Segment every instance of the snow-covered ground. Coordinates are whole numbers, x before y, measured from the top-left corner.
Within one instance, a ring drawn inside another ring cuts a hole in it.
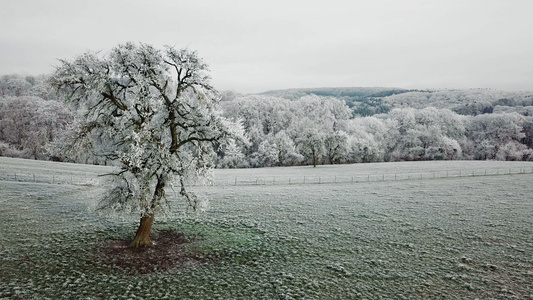
[[[166,273],[134,274],[100,261],[94,250],[104,239],[132,237],[137,221],[110,219],[86,210],[102,190],[96,175],[109,172],[110,168],[0,158],[0,299],[133,299],[137,297],[159,299],[521,299],[533,299],[533,173],[533,164],[525,162],[421,162],[233,170],[215,170],[215,185],[193,187],[198,194],[210,199],[208,211],[195,215],[183,215],[182,200],[176,199],[178,208],[170,217],[156,220],[155,229],[171,229],[203,236],[203,240],[193,245],[202,256],[219,258],[215,262]],[[33,180],[33,173],[36,177],[57,176],[73,179],[57,182]],[[16,180],[8,175],[16,173]]]

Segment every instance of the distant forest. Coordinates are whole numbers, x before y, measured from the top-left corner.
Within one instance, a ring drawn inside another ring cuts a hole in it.
[[[508,92],[486,89],[446,90],[411,90],[396,88],[353,87],[349,88],[328,88],[279,90],[249,95],[228,91],[221,92],[221,114],[225,117],[242,123],[249,139],[249,143],[236,143],[217,148],[216,166],[220,168],[231,168],[355,163],[364,162],[473,159],[480,160],[533,160],[533,92]],[[65,106],[48,84],[46,75],[34,76],[6,75],[0,77],[0,156],[100,164],[109,163],[89,152],[80,157],[64,157],[62,149],[65,140],[72,138],[72,128],[76,121],[75,113]]]
[[[506,92],[489,89],[470,89],[418,90],[410,90],[397,88],[369,87],[353,87],[349,88],[327,88],[305,89],[293,89],[268,91],[260,94],[292,100],[309,95],[313,95],[336,98],[345,101],[346,105],[352,109],[354,117],[363,117],[386,113],[395,108],[413,108],[420,109],[428,107],[443,108],[449,109],[461,115],[474,115],[497,112],[516,112],[527,116],[533,114],[533,91],[521,92]]]
[[[353,87],[351,88],[326,88],[304,89],[298,89],[280,90],[268,91],[260,94],[293,100],[298,99],[304,96],[313,95],[336,98],[345,101],[346,105],[352,109],[354,116],[369,116],[381,113],[386,113],[391,109],[388,105],[382,101],[382,98],[412,91],[403,89],[391,88],[367,87]]]

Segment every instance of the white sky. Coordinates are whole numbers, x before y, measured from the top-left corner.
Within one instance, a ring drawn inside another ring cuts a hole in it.
[[[63,0],[0,0],[0,74],[38,74],[51,72],[59,58],[72,58],[88,50],[101,50],[105,53],[117,44],[129,41],[150,43],[155,46],[170,45],[196,50],[210,64],[214,87],[220,90],[232,90],[245,93],[260,92],[273,89],[319,87],[375,86],[413,88],[490,88],[508,90],[533,90],[533,0],[527,0],[284,0],[253,1],[249,0],[97,0],[85,1]]]

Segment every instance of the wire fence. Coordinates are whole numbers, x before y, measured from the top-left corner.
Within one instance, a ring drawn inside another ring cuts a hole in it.
[[[21,173],[4,173],[0,172],[0,181],[40,183],[49,184],[61,184],[78,185],[82,185],[91,186],[100,184],[100,179],[95,176],[66,175],[55,174],[53,175],[49,174]]]
[[[210,185],[220,186],[225,185],[241,186],[248,185],[295,185],[318,184],[329,184],[340,183],[351,184],[367,182],[419,180],[450,178],[485,176],[516,175],[521,174],[533,174],[533,167],[527,168],[522,167],[518,168],[504,168],[459,170],[446,170],[415,172],[396,173],[337,175],[313,176],[255,176],[239,177],[223,176],[217,177],[212,181]],[[0,181],[23,182],[53,184],[85,185],[89,186],[100,185],[102,181],[100,177],[94,176],[50,174],[6,173],[0,172]]]
[[[294,185],[317,184],[331,184],[340,183],[351,184],[367,182],[393,181],[414,180],[421,180],[466,177],[529,174],[533,174],[533,168],[513,168],[501,169],[503,168],[487,169],[457,170],[433,171],[398,173],[365,174],[345,175],[321,176],[267,176],[245,177],[235,177],[230,180],[228,178],[216,179],[211,185],[232,185],[236,186],[249,185]]]

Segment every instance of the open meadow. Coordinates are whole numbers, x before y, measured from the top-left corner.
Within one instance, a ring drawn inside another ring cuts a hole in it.
[[[180,261],[173,261],[177,256],[156,254],[154,249],[144,250],[143,258],[154,263],[147,268],[127,263],[111,253],[121,241],[131,239],[138,224],[138,215],[131,218],[111,218],[89,210],[104,189],[99,174],[111,171],[110,167],[80,165],[4,158],[0,156],[0,299],[361,299],[533,299],[533,164],[528,162],[468,161],[413,162],[301,167],[228,170],[215,170],[215,178],[209,185],[192,187],[199,196],[210,200],[204,212],[186,214],[184,202],[170,188],[167,192],[168,199],[178,202],[172,214],[156,217],[153,239],[157,246],[179,254]],[[169,246],[162,241],[171,231],[179,238],[179,246]]]

